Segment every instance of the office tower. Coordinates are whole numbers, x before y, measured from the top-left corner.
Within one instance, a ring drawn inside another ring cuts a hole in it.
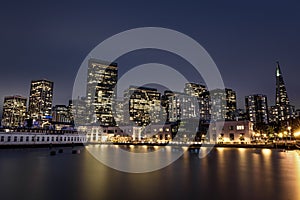
[[[88,117],[87,121],[90,123],[98,123],[102,126],[111,126],[115,125],[112,109],[113,100],[115,99],[116,95],[116,86],[118,77],[117,72],[118,74],[118,68],[117,63],[111,63],[91,58],[88,62],[87,88],[86,93],[87,111]]]
[[[206,121],[210,119],[209,104],[209,93],[207,90],[205,85],[201,85],[196,83],[186,83],[185,85],[184,92],[188,95],[196,97],[198,101],[199,106],[199,114],[200,120],[202,120]]]
[[[235,120],[236,104],[236,92],[231,89],[225,88],[225,90],[217,89],[210,91],[210,111],[212,116],[213,116],[212,120],[217,120],[221,119],[230,120]]]
[[[118,126],[126,124],[124,120],[124,101],[121,99],[115,99],[113,109],[114,117],[115,121]]]
[[[27,102],[27,98],[16,95],[14,96],[8,96],[4,98],[3,110],[2,117],[2,126],[11,127],[18,127],[23,126],[26,116],[27,106],[26,108]]]
[[[186,83],[185,85],[184,92],[189,95],[191,96],[198,97],[203,93],[207,91],[206,86],[204,85],[199,84],[195,83]]]
[[[74,124],[74,120],[73,107],[74,109],[73,101],[71,100],[69,100],[67,108],[68,110],[68,118],[69,118],[71,123]]]
[[[167,121],[170,122],[178,122],[184,120],[191,119],[195,119],[195,118],[199,119],[199,104],[197,98],[198,97],[188,95],[184,93],[169,91],[168,90],[164,92],[163,98],[166,111],[167,115]]]
[[[245,105],[246,109],[247,117],[250,121],[256,124],[258,123],[262,124],[260,123],[268,124],[269,120],[268,114],[269,112],[268,111],[267,96],[265,95],[260,94],[256,94],[254,95],[250,95],[245,97]]]
[[[277,62],[276,67],[276,99],[275,104],[277,111],[277,117],[276,121],[283,121],[293,117],[293,106],[290,105],[289,99],[287,93],[287,91],[285,85],[280,67],[279,62]]]
[[[237,121],[241,121],[246,120],[248,119],[247,114],[245,110],[246,109],[240,109],[240,108],[236,110],[235,114],[235,118]]]
[[[234,114],[236,110],[236,92],[231,89],[226,88],[225,90],[226,96],[226,119],[229,120],[235,120]]]
[[[65,123],[70,123],[71,121],[68,107],[65,105],[57,105],[52,108],[52,122]]]
[[[278,111],[277,106],[270,106],[268,110],[269,119],[269,123],[279,122],[278,121]]]
[[[88,117],[86,101],[86,98],[82,97],[81,98],[77,97],[79,98],[71,100],[69,102],[69,107],[71,118],[76,126],[86,125],[88,121],[86,120],[90,119]]]
[[[46,80],[33,80],[31,83],[30,93],[29,102],[29,106],[28,110],[30,118],[36,120],[40,121],[49,120],[51,117],[52,100],[53,96],[53,82]]]
[[[124,122],[140,126],[145,126],[151,123],[157,123],[161,122],[161,94],[157,90],[153,88],[143,87],[130,86],[127,90],[124,91]]]

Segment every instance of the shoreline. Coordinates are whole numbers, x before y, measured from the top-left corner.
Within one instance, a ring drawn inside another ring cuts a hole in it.
[[[131,143],[69,143],[59,144],[55,143],[57,144],[14,144],[0,145],[0,150],[3,149],[10,149],[31,148],[49,148],[49,149],[57,147],[74,147],[78,146],[95,145],[111,145],[132,146],[130,145],[137,146],[150,146],[148,147],[157,146],[161,146],[182,147],[186,147],[190,150],[194,149],[198,149],[202,147],[223,148],[234,148],[265,149],[279,149],[296,150],[300,150],[300,147],[287,145],[263,144],[194,144],[188,145],[172,144],[166,145],[168,144],[159,144]]]

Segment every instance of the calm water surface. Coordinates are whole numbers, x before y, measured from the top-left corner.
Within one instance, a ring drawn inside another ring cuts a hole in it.
[[[11,199],[36,199],[40,200],[55,199],[101,199],[105,200],[116,199],[233,199],[286,199],[296,200],[300,199],[300,151],[281,152],[277,150],[261,149],[243,149],[215,148],[206,158],[200,159],[196,153],[187,152],[174,163],[160,170],[142,174],[130,174],[114,170],[100,163],[83,147],[75,147],[82,150],[80,154],[71,154],[72,148],[66,146],[63,153],[50,157],[50,150],[46,148],[42,149],[10,149],[0,150],[0,198],[4,200]]]

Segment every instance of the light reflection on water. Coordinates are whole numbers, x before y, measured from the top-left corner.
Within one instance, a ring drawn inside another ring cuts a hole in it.
[[[157,171],[140,174],[131,174],[114,170],[104,165],[95,159],[82,147],[76,147],[81,149],[81,154],[71,154],[71,148],[64,148],[64,153],[53,156],[49,156],[50,149],[36,149],[0,150],[0,191],[1,199],[130,199],[185,199],[197,196],[201,199],[300,199],[300,151],[283,152],[278,150],[262,149],[245,149],[215,148],[205,158],[199,159],[199,154],[195,152],[187,152],[171,165]],[[170,146],[165,152],[168,157],[175,152]],[[139,165],[139,163],[129,161],[130,165]],[[98,149],[105,149],[106,147],[99,145]],[[141,146],[141,151],[149,148]],[[158,150],[161,148],[155,147],[151,150]],[[124,148],[119,145],[113,148]]]

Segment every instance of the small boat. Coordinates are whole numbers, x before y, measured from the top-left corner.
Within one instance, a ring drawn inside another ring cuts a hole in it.
[[[56,151],[50,151],[50,155],[52,156],[56,155]]]
[[[63,153],[63,149],[59,149],[58,152],[59,153]]]

